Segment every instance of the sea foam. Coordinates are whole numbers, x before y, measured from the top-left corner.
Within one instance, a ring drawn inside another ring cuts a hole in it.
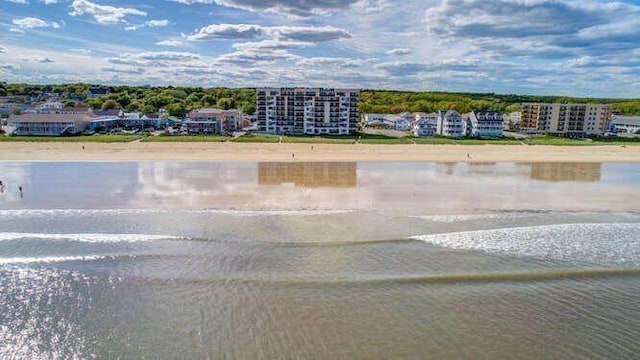
[[[583,223],[507,228],[423,235],[411,237],[412,239],[424,241],[432,244],[454,249],[483,251],[488,253],[566,261],[578,261],[603,264],[614,263],[614,264],[627,263],[640,264],[640,223]]]
[[[125,242],[141,242],[161,240],[181,239],[181,237],[166,235],[144,234],[122,234],[100,233],[80,233],[72,234],[58,233],[54,234],[48,233],[29,233],[7,232],[0,232],[0,241],[8,241],[24,239],[53,240],[64,240],[81,242],[98,243]]]

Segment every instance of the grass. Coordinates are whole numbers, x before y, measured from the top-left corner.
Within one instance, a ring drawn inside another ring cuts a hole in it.
[[[109,143],[130,142],[141,139],[145,136],[143,135],[91,135],[69,136],[58,137],[54,136],[8,136],[0,135],[0,142],[75,142],[82,143],[86,142],[101,143]]]
[[[206,135],[161,135],[157,136],[151,136],[146,138],[141,141],[145,142],[220,142],[231,141],[232,137],[228,136]]]
[[[594,139],[586,138],[582,139],[566,138],[551,136],[535,136],[522,139],[515,139],[510,137],[496,138],[461,138],[457,139],[438,136],[430,137],[416,137],[410,136],[397,138],[379,134],[357,133],[353,135],[342,135],[332,136],[328,135],[310,136],[277,135],[267,134],[247,134],[237,138],[217,135],[181,135],[171,136],[167,135],[151,136],[146,136],[142,134],[126,135],[105,135],[101,134],[59,137],[37,136],[6,136],[0,135],[0,142],[81,142],[114,143],[128,142],[139,140],[146,142],[222,142],[229,141],[241,143],[297,143],[320,144],[422,144],[439,145],[443,144],[460,145],[483,145],[487,144],[500,145],[538,145],[561,146],[617,145],[640,145],[640,138],[612,138]]]

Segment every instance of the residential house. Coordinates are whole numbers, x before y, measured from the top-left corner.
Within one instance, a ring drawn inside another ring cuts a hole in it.
[[[468,131],[470,136],[479,137],[499,137],[503,135],[503,126],[504,118],[502,113],[489,111],[472,111],[469,116],[470,131]]]
[[[87,98],[91,99],[96,98],[101,96],[105,96],[110,94],[110,90],[108,88],[96,87],[92,87],[88,89],[87,94]]]
[[[75,134],[82,133],[86,128],[90,118],[88,114],[35,114],[11,115],[8,120],[8,126],[12,129],[11,133],[15,135],[59,136],[66,134]]]
[[[427,113],[419,112],[414,114],[413,131],[414,135],[419,137],[428,136],[432,136],[436,134],[437,129],[438,117],[438,113]]]
[[[437,120],[436,133],[439,135],[449,137],[464,137],[466,130],[465,122],[461,114],[454,110],[442,110],[437,113],[438,117]]]

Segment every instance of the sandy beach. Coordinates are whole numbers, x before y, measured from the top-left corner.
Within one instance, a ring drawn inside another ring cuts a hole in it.
[[[143,142],[121,143],[47,143],[3,142],[0,146],[0,161],[421,161],[454,162],[466,161],[481,162],[640,162],[640,146],[529,146],[507,145],[431,145],[312,144],[234,143],[159,143]]]

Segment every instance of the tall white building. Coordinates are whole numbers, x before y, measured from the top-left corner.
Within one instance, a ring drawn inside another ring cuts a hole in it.
[[[466,131],[465,122],[462,116],[457,111],[453,110],[442,110],[438,112],[437,127],[436,133],[439,135],[449,137],[460,137],[464,136]]]
[[[336,135],[346,135],[356,131],[358,124],[358,113],[359,89],[305,88],[258,88],[257,93],[257,118],[259,131],[268,133],[281,134]]]
[[[498,137],[503,135],[503,125],[504,119],[503,114],[499,112],[481,111],[472,111],[469,117],[470,131],[467,132],[472,136],[477,137]]]
[[[521,131],[531,133],[555,134],[559,135],[568,136],[602,135],[608,130],[611,114],[609,106],[602,104],[570,104],[548,103],[523,103],[521,117]]]

